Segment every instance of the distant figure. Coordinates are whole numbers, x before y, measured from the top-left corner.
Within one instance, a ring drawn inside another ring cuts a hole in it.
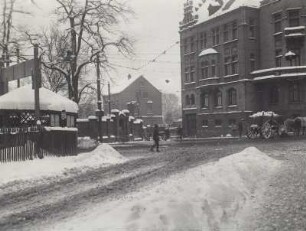
[[[241,119],[238,123],[238,127],[239,137],[241,138],[242,137],[243,127],[243,119]]]
[[[180,140],[181,141],[182,141],[183,131],[182,132],[182,128],[179,124],[177,131],[178,136]]]
[[[159,152],[159,128],[157,124],[154,125],[153,136],[153,143],[154,141],[153,145],[152,145],[150,150],[153,151],[154,151],[155,146],[156,147],[156,151]]]
[[[165,130],[165,136],[164,140],[167,141],[170,137],[170,126],[168,126]]]

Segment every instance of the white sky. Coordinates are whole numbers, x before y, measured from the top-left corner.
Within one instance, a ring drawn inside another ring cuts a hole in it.
[[[134,60],[125,60],[117,55],[113,55],[113,62],[120,65],[136,68],[141,66],[154,58],[179,40],[179,23],[182,19],[183,15],[183,4],[186,0],[127,0],[128,5],[135,11],[135,19],[132,19],[128,25],[125,25],[125,29],[132,38],[136,40],[135,47],[135,55]],[[177,44],[164,55],[157,60],[156,63],[151,63],[144,68],[137,72],[133,70],[118,67],[116,72],[110,74],[113,79],[124,79],[130,73],[133,77],[143,75],[159,89],[165,92],[171,92],[180,95],[180,65],[179,44]],[[35,17],[27,20],[22,19],[22,22],[28,24],[32,29],[36,26],[41,26],[49,23],[52,18],[51,13],[56,5],[55,0],[36,0],[41,9],[31,7],[35,12]],[[171,81],[167,84],[165,80]]]

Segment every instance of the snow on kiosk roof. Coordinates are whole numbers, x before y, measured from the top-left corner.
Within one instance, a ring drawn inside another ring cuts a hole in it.
[[[34,91],[30,85],[26,85],[28,86],[21,87],[11,91],[1,96],[0,97],[0,110],[34,110]],[[40,109],[46,111],[61,111],[65,110],[67,112],[74,113],[78,113],[78,105],[74,102],[66,98],[47,89],[42,87],[39,91],[40,101]]]

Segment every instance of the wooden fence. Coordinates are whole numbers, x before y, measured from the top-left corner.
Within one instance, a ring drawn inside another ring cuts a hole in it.
[[[0,128],[0,162],[22,161],[35,159],[36,158],[42,158],[45,156],[64,156],[75,155],[77,151],[77,129],[63,129],[49,128],[28,127],[24,128]]]

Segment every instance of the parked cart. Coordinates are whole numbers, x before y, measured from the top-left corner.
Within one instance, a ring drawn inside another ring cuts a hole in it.
[[[247,137],[251,139],[262,137],[262,138],[269,139],[278,135],[282,134],[283,129],[283,125],[279,122],[280,116],[277,114],[273,112],[269,112],[261,111],[263,112],[258,112],[250,116],[251,123],[247,130]]]

